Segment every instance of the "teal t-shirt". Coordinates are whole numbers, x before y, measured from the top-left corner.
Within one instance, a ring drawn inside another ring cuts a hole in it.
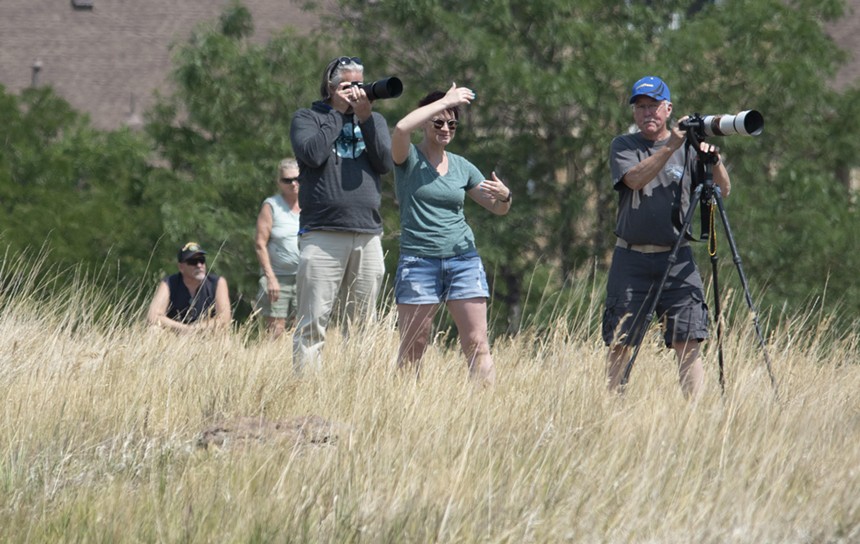
[[[473,232],[466,222],[463,211],[466,192],[479,185],[485,178],[475,166],[461,156],[448,152],[448,172],[442,177],[414,145],[410,145],[409,155],[404,163],[395,167],[396,194],[400,209],[401,226],[400,245],[402,253],[418,256],[444,258],[463,254],[476,249]]]

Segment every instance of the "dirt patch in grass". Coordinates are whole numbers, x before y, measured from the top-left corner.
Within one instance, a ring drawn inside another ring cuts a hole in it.
[[[197,441],[197,446],[206,449],[213,447],[218,448],[230,448],[239,445],[258,443],[292,445],[333,445],[349,437],[353,431],[349,425],[330,421],[316,415],[309,415],[286,420],[269,420],[258,417],[240,417],[220,422],[202,431]]]

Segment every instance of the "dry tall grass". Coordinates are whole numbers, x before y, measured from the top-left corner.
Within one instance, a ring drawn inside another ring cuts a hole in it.
[[[51,303],[39,302],[40,274],[3,270],[8,280],[0,296],[0,396],[3,400],[0,434],[0,537],[3,541],[326,542],[665,542],[669,543],[860,542],[860,375],[857,331],[837,338],[798,319],[787,319],[770,334],[770,353],[780,389],[775,399],[754,334],[740,317],[726,332],[727,391],[723,397],[716,382],[714,342],[707,351],[708,392],[694,405],[681,398],[673,358],[651,337],[640,354],[626,396],[610,395],[603,386],[604,346],[588,321],[562,312],[553,328],[493,342],[499,382],[492,391],[467,383],[465,366],[457,352],[438,345],[428,353],[420,382],[391,371],[398,338],[391,313],[347,341],[332,333],[323,372],[298,379],[291,371],[289,341],[267,343],[245,329],[220,337],[193,337],[151,333],[137,318],[87,287],[86,277],[52,293]],[[340,424],[336,442],[237,440],[221,448],[196,446],[202,431],[220,421],[243,417],[282,421],[312,414]],[[587,312],[600,311],[596,296]]]

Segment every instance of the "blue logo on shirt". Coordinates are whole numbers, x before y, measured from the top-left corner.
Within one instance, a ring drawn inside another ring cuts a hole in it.
[[[335,143],[335,148],[339,157],[344,158],[349,158],[356,159],[365,149],[365,144],[359,124],[350,123],[344,123],[341,133]]]
[[[672,182],[678,183],[682,179],[684,172],[684,168],[680,165],[668,165],[665,169],[666,174]]]

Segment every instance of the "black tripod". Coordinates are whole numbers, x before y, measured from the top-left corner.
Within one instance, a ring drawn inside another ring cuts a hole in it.
[[[772,371],[764,339],[759,322],[758,313],[754,305],[725,210],[720,190],[713,182],[713,167],[717,162],[716,153],[701,151],[700,144],[704,139],[695,129],[697,121],[701,122],[701,118],[697,116],[688,122],[686,147],[695,149],[698,155],[698,166],[693,173],[692,185],[693,189],[689,207],[685,213],[679,236],[675,242],[668,258],[668,264],[642,324],[643,330],[639,336],[620,382],[622,390],[629,381],[630,374],[644,337],[644,330],[651,322],[671,269],[677,261],[677,255],[685,234],[689,231],[697,204],[701,203],[703,232],[702,237],[709,239],[709,252],[711,257],[714,294],[714,306],[717,329],[719,372],[719,380],[721,391],[725,394],[724,359],[723,361],[721,311],[717,267],[716,241],[714,236],[712,211],[715,203],[720,216],[744,292],[746,303],[752,313],[756,334],[762,349],[767,370],[774,392],[778,395],[778,387]]]

